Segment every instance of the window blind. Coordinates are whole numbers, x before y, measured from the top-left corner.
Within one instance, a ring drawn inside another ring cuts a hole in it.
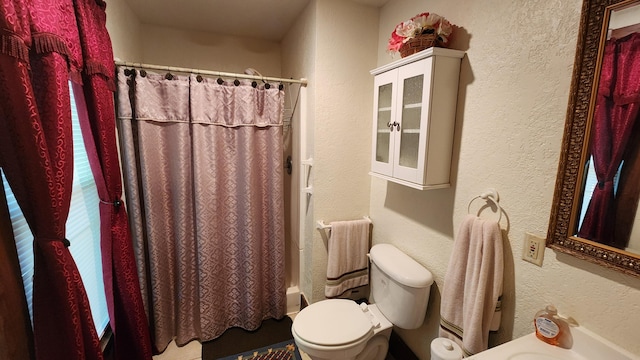
[[[99,200],[95,184],[88,160],[80,127],[73,92],[70,85],[73,131],[74,161],[73,188],[69,216],[66,224],[67,230],[66,238],[72,243],[69,249],[78,268],[88,296],[94,322],[97,332],[101,337],[109,321],[102,275],[102,267],[100,247],[100,235]],[[33,271],[33,236],[3,173],[2,178],[5,190],[19,258],[22,276],[30,314],[32,319]]]

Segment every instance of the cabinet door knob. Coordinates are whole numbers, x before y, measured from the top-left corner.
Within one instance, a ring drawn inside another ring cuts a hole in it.
[[[400,123],[394,121],[393,123],[389,122],[387,123],[387,127],[389,127],[390,131],[393,131],[395,126],[399,132],[400,128]]]

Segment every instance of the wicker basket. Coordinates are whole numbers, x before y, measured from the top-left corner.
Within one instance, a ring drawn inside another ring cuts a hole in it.
[[[416,53],[423,50],[437,45],[437,38],[436,34],[430,33],[432,34],[422,34],[415,37],[411,39],[402,45],[399,50],[402,58]]]

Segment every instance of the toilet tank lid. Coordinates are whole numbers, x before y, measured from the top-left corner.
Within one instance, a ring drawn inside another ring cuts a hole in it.
[[[390,244],[377,244],[372,247],[370,251],[371,261],[390,277],[399,283],[406,286],[417,288],[429,287],[433,282],[433,276],[430,271],[425,268],[412,258],[404,253],[394,246]]]

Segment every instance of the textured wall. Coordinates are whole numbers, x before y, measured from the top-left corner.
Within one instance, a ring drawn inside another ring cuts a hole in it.
[[[280,77],[281,71],[281,54],[280,43],[204,32],[182,30],[146,24],[142,24],[124,0],[113,0],[108,2],[107,11],[107,27],[113,44],[114,56],[122,61],[137,62],[143,62],[152,64],[241,73],[247,68],[252,67],[264,75]]]
[[[143,53],[143,61],[146,63],[186,67],[228,72],[241,73],[247,68],[254,68],[266,76],[280,76],[281,71],[280,46],[278,42],[267,41],[195,31],[188,31],[143,24],[141,28],[141,33]]]
[[[107,28],[111,38],[115,58],[128,61],[137,62],[142,61],[142,53],[140,33],[140,22],[136,15],[131,10],[124,0],[112,0],[108,2],[106,9],[107,17]]]
[[[509,2],[494,0],[475,2],[456,0],[444,1],[392,0],[381,9],[377,64],[382,65],[394,60],[385,51],[388,38],[396,24],[424,11],[436,12],[462,28],[452,47],[468,52],[462,63],[456,124],[451,188],[421,192],[373,178],[371,182],[371,215],[374,221],[374,242],[390,242],[407,252],[434,273],[436,283],[432,288],[430,308],[423,328],[412,331],[400,331],[401,336],[421,358],[428,359],[430,341],[437,333],[441,290],[455,235],[467,209],[468,202],[488,187],[494,187],[499,191],[505,214],[501,220],[508,257],[506,269],[503,328],[490,342],[500,343],[533,331],[532,316],[547,303],[554,303],[561,313],[572,316],[585,327],[640,355],[637,335],[640,325],[640,279],[628,277],[547,249],[542,268],[521,260],[523,237],[528,231],[545,237],[552,200],[574,57],[581,4],[581,0]]]
[[[375,66],[376,37],[378,21],[378,9],[342,0],[323,0],[316,2],[317,21],[316,46],[316,80],[313,85],[315,93],[314,150],[314,218],[326,221],[357,219],[369,213],[369,177],[372,99],[371,92],[373,80],[368,71]],[[313,301],[324,299],[324,287],[326,276],[326,244],[319,231],[313,230]]]
[[[302,240],[302,289],[309,300],[313,302],[324,299],[327,259],[327,240],[316,228],[316,220],[330,221],[361,218],[369,213],[369,196],[370,130],[372,102],[371,92],[373,80],[368,71],[375,66],[375,54],[377,47],[377,33],[378,9],[339,0],[312,1],[283,39],[283,76],[308,77],[307,149],[302,149],[302,158],[310,156],[315,160],[310,176],[314,192],[306,208],[305,236]]]

